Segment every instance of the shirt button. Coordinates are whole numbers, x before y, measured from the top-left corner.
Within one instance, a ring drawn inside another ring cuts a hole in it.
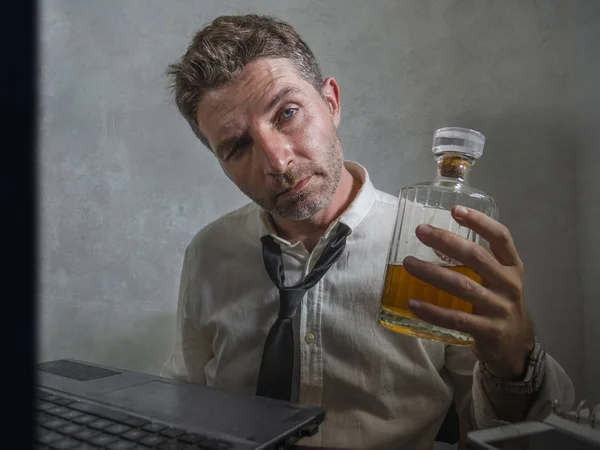
[[[305,335],[305,341],[307,344],[311,344],[315,342],[316,336],[311,332],[310,332]]]

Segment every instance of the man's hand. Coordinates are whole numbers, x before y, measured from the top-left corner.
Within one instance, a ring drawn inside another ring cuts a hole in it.
[[[448,231],[427,225],[417,227],[417,237],[426,245],[437,250],[469,267],[482,277],[484,284],[479,284],[466,276],[433,263],[425,262],[414,257],[404,258],[403,265],[410,274],[472,304],[474,309],[471,314],[440,307],[416,300],[408,302],[410,309],[419,318],[432,324],[468,333],[474,337],[473,352],[479,360],[485,362],[487,367],[494,375],[507,380],[518,380],[524,376],[527,358],[534,346],[534,336],[531,322],[524,303],[524,268],[508,229],[502,224],[475,210],[455,206],[452,210],[452,215],[459,224],[472,230],[489,242],[491,253],[481,246]]]

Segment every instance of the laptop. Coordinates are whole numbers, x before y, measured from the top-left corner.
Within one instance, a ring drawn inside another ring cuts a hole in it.
[[[283,449],[293,447],[302,437],[315,435],[324,418],[324,411],[320,408],[248,395],[228,392],[194,384],[72,359],[64,359],[37,364],[36,440],[38,447],[59,450],[90,449],[129,450],[154,448],[161,450],[205,449],[214,450]]]

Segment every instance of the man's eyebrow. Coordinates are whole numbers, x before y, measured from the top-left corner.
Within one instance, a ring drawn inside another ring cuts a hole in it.
[[[287,86],[280,90],[269,102],[266,108],[267,111],[273,108],[282,100],[288,97],[293,95],[302,93],[301,89],[291,86]]]

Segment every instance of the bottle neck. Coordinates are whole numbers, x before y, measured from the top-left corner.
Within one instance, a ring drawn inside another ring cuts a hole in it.
[[[436,181],[443,178],[448,179],[454,179],[463,183],[468,184],[469,180],[468,179],[471,168],[475,164],[475,159],[468,155],[457,153],[452,154],[445,154],[435,157],[437,164]]]

